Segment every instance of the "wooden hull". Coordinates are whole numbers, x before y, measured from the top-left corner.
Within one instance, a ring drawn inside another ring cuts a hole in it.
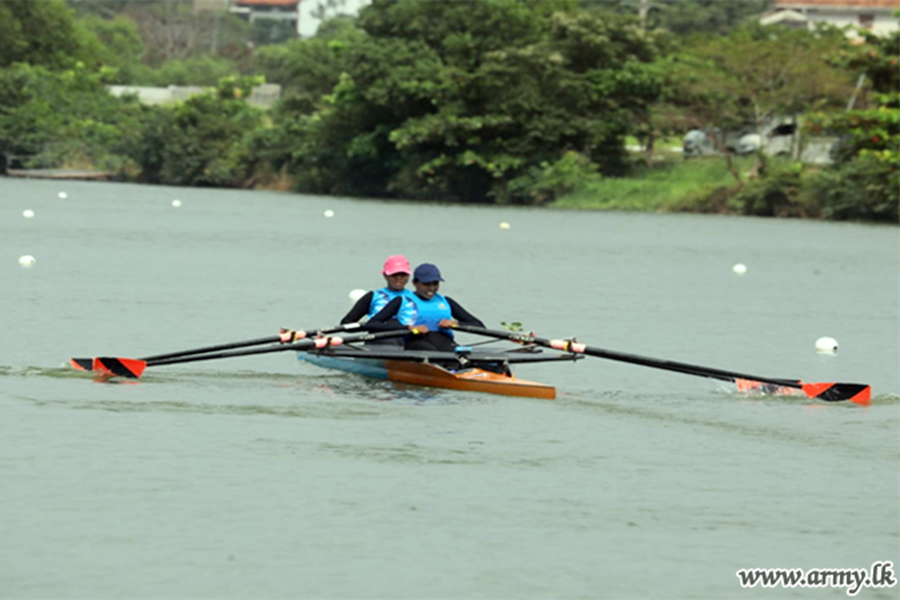
[[[438,388],[489,393],[509,396],[535,398],[553,400],[556,395],[555,387],[477,368],[469,368],[453,372],[431,362],[413,362],[389,359],[347,358],[300,352],[298,358],[315,365],[371,377]]]

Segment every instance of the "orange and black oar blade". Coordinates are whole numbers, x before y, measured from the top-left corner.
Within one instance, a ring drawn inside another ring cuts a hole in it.
[[[97,357],[93,359],[92,370],[100,373],[106,375],[118,376],[136,379],[140,377],[147,365],[145,361],[135,359],[112,357]]]
[[[867,405],[871,403],[871,386],[863,384],[841,383],[803,383],[802,390],[808,397],[830,402],[848,400],[858,404]]]
[[[779,390],[793,389],[809,397],[829,402],[849,400],[859,404],[869,404],[871,397],[871,389],[869,385],[844,383],[814,383],[806,384],[798,380],[762,377],[696,365],[623,353],[590,346],[572,340],[550,339],[538,337],[528,333],[493,330],[470,326],[456,325],[457,330],[528,344],[533,344],[571,353],[581,354],[697,376],[737,383],[740,390],[743,384],[758,389],[763,393],[787,393]]]
[[[863,384],[843,383],[805,383],[801,381],[791,382],[787,381],[779,384],[747,379],[736,378],[735,382],[739,391],[767,395],[782,395],[803,396],[828,402],[847,401],[868,406],[871,402],[871,386]]]
[[[72,367],[78,370],[89,371],[93,369],[93,358],[72,358],[69,362]]]
[[[140,378],[146,367],[150,367],[252,355],[276,352],[308,350],[316,348],[326,348],[354,342],[364,342],[380,339],[395,337],[400,337],[410,334],[406,328],[399,330],[393,330],[381,332],[357,334],[343,338],[339,337],[327,337],[309,338],[297,342],[247,350],[227,351],[191,356],[178,357],[152,361],[115,357],[97,357],[93,359],[92,370],[98,373],[102,382],[116,376],[134,379]]]

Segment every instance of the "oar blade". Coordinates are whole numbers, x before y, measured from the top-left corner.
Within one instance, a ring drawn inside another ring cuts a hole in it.
[[[105,375],[118,376],[135,379],[140,378],[147,365],[145,361],[134,359],[114,357],[97,357],[93,359],[92,370]]]
[[[871,397],[872,393],[870,385],[863,384],[843,383],[806,383],[802,385],[803,392],[809,397],[829,402],[844,401],[848,400],[854,403],[862,405],[867,405],[871,404]]]
[[[68,361],[72,367],[78,370],[87,371],[91,371],[93,368],[93,358],[72,358]]]

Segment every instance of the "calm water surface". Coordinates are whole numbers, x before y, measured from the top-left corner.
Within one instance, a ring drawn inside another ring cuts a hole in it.
[[[0,598],[846,598],[844,589],[741,589],[735,571],[749,567],[866,568],[876,561],[900,561],[900,243],[897,227],[707,216],[569,212],[371,202],[271,193],[0,179]],[[741,395],[712,380],[593,358],[570,364],[521,366],[518,375],[558,386],[555,402],[399,386],[316,369],[288,353],[151,368],[138,383],[100,384],[66,366],[69,356],[139,356],[272,335],[281,327],[312,328],[335,324],[350,306],[349,290],[378,286],[383,257],[397,252],[440,265],[446,281],[441,288],[492,327],[513,320],[546,337],[574,336],[592,346],[766,376],[871,383],[876,394],[872,406]],[[816,355],[813,343],[824,335],[839,340],[837,355]],[[897,598],[895,589],[864,589],[859,598]],[[16,263],[26,253],[38,260],[29,270]],[[742,277],[730,270],[739,261],[749,268]]]

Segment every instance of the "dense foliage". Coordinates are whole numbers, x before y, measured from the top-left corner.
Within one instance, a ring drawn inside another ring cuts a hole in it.
[[[43,167],[64,165],[115,170],[126,168],[126,149],[134,140],[147,109],[132,99],[119,100],[110,95],[103,84],[103,72],[91,72],[79,64],[72,69],[53,71],[45,67],[18,63],[0,71],[0,154],[20,159],[22,166]]]
[[[769,0],[584,0],[579,3],[589,9],[597,7],[625,14],[638,14],[642,21],[642,25],[650,29],[664,29],[680,36],[703,34],[724,34],[756,17],[768,9],[770,4]]]
[[[871,98],[861,102],[861,106],[842,112],[822,112],[811,116],[808,127],[814,131],[827,131],[840,138],[835,154],[835,165],[819,174],[811,183],[823,208],[823,216],[828,218],[877,220],[895,222],[900,221],[900,31],[881,39],[865,31],[859,42],[840,52],[834,59],[834,63],[861,73],[861,84],[867,79],[871,82]]]
[[[280,77],[302,102],[286,103],[279,116],[300,129],[289,151],[292,171],[299,172],[300,190],[338,193],[477,202],[492,201],[529,202],[548,200],[567,188],[548,185],[547,167],[578,153],[582,171],[621,175],[627,167],[623,139],[631,131],[631,124],[645,119],[648,106],[659,92],[660,80],[653,62],[657,54],[652,35],[641,32],[632,18],[573,11],[573,2],[531,3],[497,0],[471,3],[376,1],[361,13],[356,26],[342,29],[329,39],[296,42],[284,51],[263,53],[263,63],[270,74]]]
[[[213,186],[232,187],[241,185],[247,179],[247,173],[242,171],[239,166],[246,151],[242,143],[249,132],[259,129],[261,122],[261,111],[250,106],[243,100],[260,80],[251,78],[227,78],[222,80],[216,90],[193,96],[171,108],[155,109],[145,121],[137,142],[127,150],[140,168],[140,179],[149,182],[193,186]]]
[[[45,2],[33,2],[29,0],[6,0],[0,3],[0,38],[3,48],[0,54],[0,68],[19,62],[59,69],[72,66],[81,50],[78,34],[72,14],[60,0],[49,0]]]
[[[272,22],[252,25],[225,13],[196,12],[186,0],[66,0],[2,0],[0,10],[0,169],[9,158],[18,166],[76,166],[111,170],[135,180],[186,185],[271,186],[321,193],[466,202],[552,203],[563,197],[582,198],[582,205],[614,206],[623,178],[689,177],[701,168],[661,169],[653,141],[681,137],[689,128],[763,127],[785,114],[803,121],[802,134],[838,137],[833,166],[822,168],[758,155],[749,167],[726,152],[719,159],[732,173],[732,185],[670,182],[685,194],[648,204],[653,210],[706,210],[744,214],[898,221],[899,37],[879,38],[865,32],[854,42],[837,30],[797,31],[754,24],[766,0],[692,0],[641,2],[626,0],[475,0],[468,2],[375,0],[357,16],[327,20],[314,38],[302,39]],[[107,83],[142,85],[203,85],[211,90],[174,105],[151,107],[108,94]],[[252,86],[264,80],[283,85],[282,102],[262,113],[245,102]],[[638,139],[647,150],[638,156],[626,150],[626,141]]]

